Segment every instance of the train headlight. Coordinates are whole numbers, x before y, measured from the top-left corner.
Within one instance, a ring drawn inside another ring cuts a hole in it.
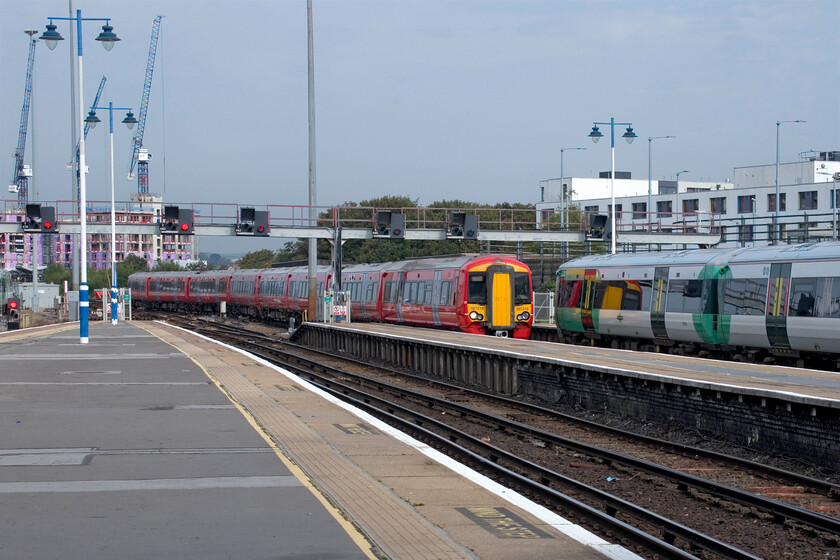
[[[474,321],[482,321],[484,318],[484,316],[476,311],[471,311],[469,314],[469,318]]]
[[[525,311],[516,316],[516,320],[524,322],[529,320],[531,316],[529,312]]]

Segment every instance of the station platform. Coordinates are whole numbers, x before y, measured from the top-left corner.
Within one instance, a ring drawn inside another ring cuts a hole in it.
[[[488,355],[537,357],[564,363],[647,376],[651,379],[681,379],[696,387],[727,386],[746,392],[774,393],[828,401],[840,404],[840,375],[836,372],[766,364],[734,362],[688,356],[564,344],[560,343],[476,335],[444,330],[401,326],[382,323],[361,323],[318,325],[321,329],[368,333],[406,340],[421,340],[442,346],[446,345],[462,349],[477,349]]]
[[[634,553],[613,545],[364,414],[325,395],[311,385],[252,356],[187,331],[159,323],[135,322],[117,325],[91,324],[89,345],[79,344],[78,323],[0,333],[0,558],[295,558],[300,560],[363,559],[637,559]]]

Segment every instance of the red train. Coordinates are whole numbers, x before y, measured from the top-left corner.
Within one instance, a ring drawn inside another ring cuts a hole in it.
[[[531,272],[527,266],[511,257],[494,255],[484,256],[460,256],[424,258],[397,262],[346,266],[342,271],[341,288],[348,298],[352,320],[380,321],[400,324],[458,329],[464,332],[528,339],[533,319]],[[128,281],[134,307],[183,313],[218,314],[223,301],[230,315],[285,322],[291,317],[302,319],[307,308],[308,268],[304,266],[201,272],[151,272],[130,274]],[[319,301],[323,301],[324,289],[333,283],[332,268],[321,266],[317,273]]]

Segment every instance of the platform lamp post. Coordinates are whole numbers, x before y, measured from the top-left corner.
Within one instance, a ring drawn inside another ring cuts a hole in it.
[[[648,203],[647,207],[648,215],[648,221],[652,222],[651,216],[653,215],[652,204],[652,140],[657,139],[671,139],[677,137],[670,135],[664,136],[650,137],[648,138],[649,146],[649,155],[648,178]],[[649,232],[652,225],[649,223]]]
[[[609,123],[603,122],[595,122],[591,132],[588,136],[593,142],[597,143],[603,136],[597,125],[610,125],[611,149],[611,172],[610,176],[611,182],[611,210],[610,214],[611,222],[611,254],[616,254],[616,220],[614,183],[615,165],[614,151],[615,145],[615,125],[628,127],[622,136],[630,145],[637,136],[633,130],[632,123],[616,123],[612,117]]]
[[[676,173],[676,207],[674,211],[675,213],[679,213],[681,219],[683,219],[683,227],[685,227],[684,217],[682,211],[680,207],[679,180],[680,175],[689,172],[688,170],[683,170]]]
[[[114,171],[114,144],[113,113],[114,109],[122,111],[127,111],[126,116],[122,121],[130,131],[139,122],[135,118],[131,108],[114,108],[111,101],[108,105],[109,117],[110,147],[110,179],[111,201],[111,275],[112,279],[111,296],[111,321],[114,326],[118,325],[117,314],[117,300],[118,296],[116,258],[116,233]],[[104,109],[104,107],[93,107],[84,122],[90,125],[92,130],[100,120],[94,112],[98,109]]]
[[[84,135],[81,133],[79,140],[79,197],[80,219],[80,292],[79,297],[80,343],[86,345],[89,341],[89,295],[87,281],[86,193],[85,170],[85,146]],[[113,27],[109,25],[110,18],[82,18],[80,10],[76,10],[76,18],[50,17],[46,18],[50,21],[40,39],[45,41],[47,47],[51,50],[55,49],[57,42],[64,39],[56,30],[53,20],[76,21],[78,73],[78,99],[80,126],[79,131],[83,130],[84,103],[83,98],[83,55],[81,30],[83,21],[105,21],[101,32],[95,39],[101,42],[106,51],[110,51],[113,47],[115,42],[120,40],[113,32]]]
[[[803,120],[776,120],[776,150],[775,173],[775,190],[773,228],[773,244],[778,244],[781,239],[781,230],[779,222],[780,194],[779,171],[780,147],[779,136],[780,125],[784,123],[803,123],[808,122]]]

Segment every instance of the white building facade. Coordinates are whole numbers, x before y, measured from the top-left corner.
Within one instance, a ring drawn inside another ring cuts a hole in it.
[[[734,183],[726,182],[653,181],[649,196],[647,182],[616,178],[616,231],[713,232],[722,234],[721,247],[764,245],[774,241],[774,220],[776,216],[776,165],[744,167],[734,169]],[[808,161],[779,164],[779,189],[778,230],[782,242],[792,242],[837,239],[839,227],[837,211],[840,204],[840,152],[823,152]],[[542,201],[537,204],[537,223],[546,223],[553,214],[560,213],[566,204],[582,211],[580,224],[568,224],[570,228],[586,227],[590,214],[612,215],[609,179],[589,179],[565,178],[566,194],[571,189],[571,200],[563,201],[559,178],[540,182]]]

